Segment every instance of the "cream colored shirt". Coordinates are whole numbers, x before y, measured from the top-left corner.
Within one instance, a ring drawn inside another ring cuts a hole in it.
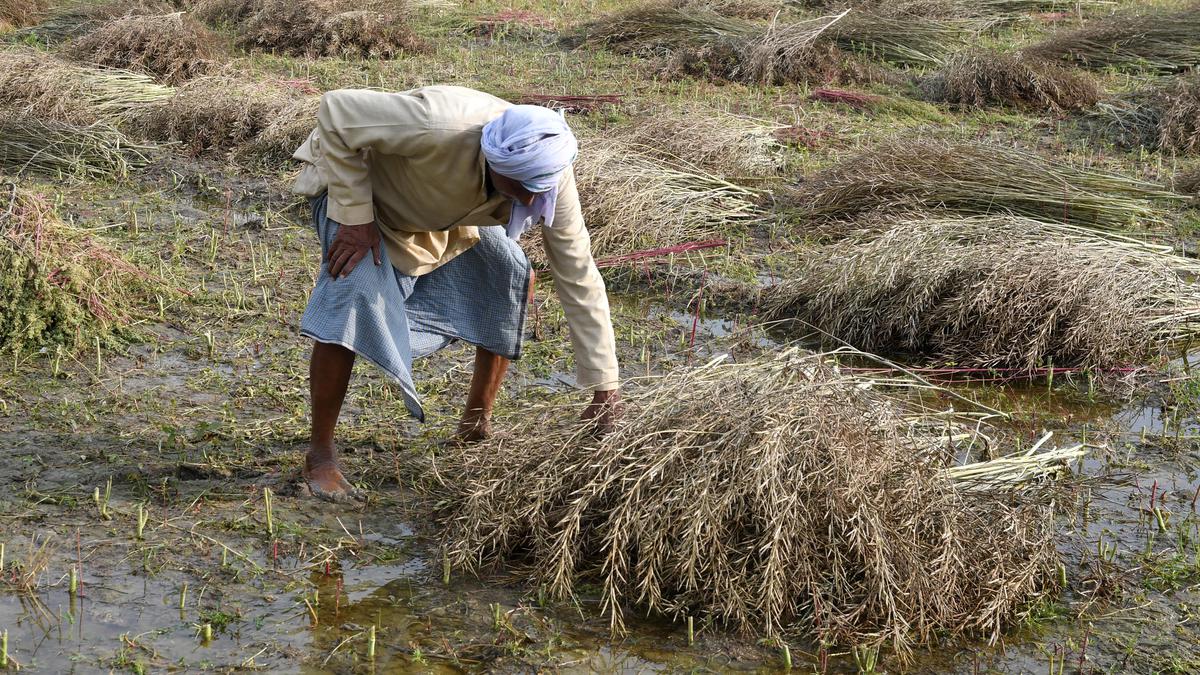
[[[310,197],[328,191],[328,217],[341,224],[354,225],[377,222],[392,265],[405,274],[417,276],[430,272],[478,242],[478,227],[506,223],[512,205],[506,196],[487,194],[486,163],[481,150],[482,127],[512,104],[490,95],[463,87],[433,86],[397,93],[362,90],[338,90],[325,93],[320,104],[317,127],[293,156],[306,163],[292,190]],[[615,389],[619,377],[615,341],[605,286],[592,258],[589,236],[585,228],[573,171],[568,170],[560,183],[553,225],[541,228],[547,259],[570,331],[580,386],[598,390]]]

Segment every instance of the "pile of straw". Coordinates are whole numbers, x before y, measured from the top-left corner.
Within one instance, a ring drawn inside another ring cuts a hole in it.
[[[779,84],[794,82],[841,80],[868,77],[869,69],[853,62],[824,34],[845,15],[798,21],[762,23],[722,15],[702,9],[681,9],[659,3],[639,7],[585,24],[567,40],[568,44],[605,47],[617,52],[664,58],[667,73],[752,83]]]
[[[1182,194],[1189,195],[1200,200],[1200,166],[1194,166],[1189,169],[1182,170],[1176,175],[1173,182],[1173,186],[1176,191]]]
[[[53,120],[83,125],[131,117],[171,97],[174,92],[172,88],[155,83],[147,76],[124,71],[81,67],[32,50],[0,50],[0,89],[4,96],[0,108],[45,120]]]
[[[116,128],[100,123],[84,127],[22,115],[0,115],[0,166],[13,175],[34,172],[57,178],[88,178],[101,180],[128,177],[130,169],[145,166],[148,160],[145,152],[151,149],[132,141]]]
[[[0,30],[7,28],[18,28],[34,24],[42,17],[49,5],[49,0],[0,0]]]
[[[582,138],[580,151],[574,170],[594,253],[598,256],[627,253],[631,251],[728,236],[732,227],[755,220],[763,215],[753,201],[755,194],[751,191],[693,167],[655,159],[620,138]]]
[[[210,150],[219,151],[230,150],[254,140],[286,111],[295,98],[291,92],[267,83],[245,80],[230,76],[217,75],[195,79],[178,88],[174,96],[161,105],[147,110],[135,121],[144,135],[155,140],[180,142],[191,155],[198,155]]]
[[[1094,105],[1101,97],[1101,88],[1095,80],[1086,74],[1049,61],[1027,57],[1020,53],[1008,53],[986,50],[973,50],[950,56],[942,68],[921,82],[922,88],[930,100],[972,108],[1007,106],[1023,109],[1052,111],[1077,110]]]
[[[856,52],[871,58],[899,65],[938,65],[952,48],[963,45],[967,36],[982,27],[978,22],[962,20],[932,19],[918,15],[894,12],[852,11],[830,28],[827,38],[840,48],[849,52]]]
[[[1185,281],[1200,272],[1200,264],[1124,238],[1008,216],[959,219],[920,218],[901,221],[881,234],[869,232],[832,245],[813,249],[786,282],[768,291],[768,305],[773,316],[799,319],[860,349],[889,353],[923,354],[964,366],[1033,370],[1047,365],[1092,368],[1124,366],[1165,355],[1169,344],[1200,331],[1200,287]]]
[[[237,35],[237,42],[242,48],[295,56],[388,59],[404,54],[425,51],[427,46],[411,29],[406,21],[407,5],[403,0],[378,0],[363,2],[348,0],[193,0],[191,7],[198,17],[207,22],[233,28]]]
[[[78,2],[57,7],[38,24],[21,32],[25,35],[35,36],[39,41],[48,45],[56,45],[89,32],[110,21],[126,16],[165,14],[171,12],[173,8],[168,2],[157,0],[109,0],[103,3]]]
[[[41,347],[60,345],[70,349],[90,345],[96,338],[106,338],[129,322],[131,314],[142,301],[140,297],[163,291],[161,283],[130,263],[119,253],[89,234],[63,222],[44,197],[19,188],[10,181],[0,181],[0,287],[0,351],[28,352]]]
[[[784,0],[668,0],[667,5],[679,9],[707,11],[726,16],[748,19],[770,19],[786,11],[788,3]]]
[[[219,53],[217,38],[206,28],[194,19],[177,12],[163,15],[137,15],[118,18],[75,40],[68,46],[67,51],[75,59],[90,62],[98,65],[147,73],[166,83],[177,84],[211,72]]]
[[[626,127],[610,132],[637,146],[639,151],[666,162],[686,162],[707,172],[727,178],[771,176],[782,170],[785,159],[782,146],[775,137],[776,125],[721,111],[699,104],[688,104],[679,109],[657,109],[648,111]]]
[[[1101,104],[1089,111],[1084,119],[1084,125],[1097,134],[1127,148],[1140,147],[1153,150],[1183,154],[1200,154],[1200,75],[1179,75],[1165,81]]]
[[[621,631],[623,612],[630,606],[677,617],[706,616],[749,632],[773,635],[799,628],[819,642],[841,646],[889,646],[902,656],[916,646],[972,633],[993,640],[1033,602],[1054,588],[1056,560],[1049,509],[984,490],[966,496],[945,469],[954,456],[981,438],[955,423],[955,415],[927,410],[902,394],[885,392],[839,370],[830,357],[789,350],[773,358],[688,369],[624,389],[628,413],[616,432],[597,441],[581,428],[569,406],[526,407],[497,426],[509,430],[477,448],[440,450],[431,469],[450,563],[473,571],[509,563],[556,598],[572,598],[584,583],[597,585],[615,630]]]
[[[254,157],[273,162],[286,161],[307,138],[316,126],[316,118],[320,103],[321,97],[316,94],[295,101],[284,108],[245,146],[238,151],[245,157]]]
[[[844,219],[875,211],[941,207],[964,214],[1008,213],[1099,229],[1120,229],[1136,223],[1159,223],[1163,217],[1162,208],[1152,200],[1178,198],[1157,185],[1122,176],[1073,166],[1014,149],[983,143],[904,139],[887,142],[840,163],[801,183],[788,200],[809,217]]]
[[[1163,71],[1178,71],[1200,64],[1200,3],[1187,8],[1172,10],[1154,8],[1120,13],[1107,18],[1090,21],[1080,28],[1058,33],[1024,50],[1026,54],[1039,58],[1067,60],[1088,68],[1101,69],[1112,67],[1142,68]]]

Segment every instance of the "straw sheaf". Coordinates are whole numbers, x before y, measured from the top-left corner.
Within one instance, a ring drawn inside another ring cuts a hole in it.
[[[1023,50],[1028,56],[1069,61],[1088,68],[1099,69],[1118,67],[1164,71],[1180,71],[1200,64],[1200,3],[1183,9],[1149,8],[1123,12],[1106,18],[1089,21],[1079,28],[1059,32]]]
[[[181,12],[163,15],[143,16],[128,16],[116,19],[75,40],[67,47],[67,51],[73,58],[103,66],[147,73],[168,84],[177,84],[211,72],[216,68],[216,60],[220,55],[217,38],[204,26]]]
[[[1056,63],[1015,54],[973,49],[950,57],[942,68],[921,82],[922,89],[930,100],[974,108],[1005,106],[1022,109],[1055,111],[1076,110],[1094,105],[1103,95],[1099,84],[1088,75]]]
[[[987,143],[905,139],[886,142],[848,159],[800,183],[785,199],[805,217],[844,219],[883,209],[942,208],[964,214],[988,214],[1007,213],[1098,229],[1117,230],[1132,226],[1164,223],[1163,201],[1179,200],[1178,196],[1158,185],[1131,178],[1047,160],[1035,154]]]
[[[888,645],[902,656],[916,646],[970,633],[993,640],[1054,584],[1055,556],[1049,510],[984,491],[967,498],[945,470],[953,451],[979,442],[980,436],[900,395],[882,392],[867,381],[843,374],[828,357],[790,350],[773,358],[688,369],[626,388],[628,415],[616,432],[598,441],[579,428],[573,413],[563,406],[525,408],[503,424],[512,430],[480,447],[439,452],[431,470],[431,489],[439,496],[448,557],[453,565],[476,571],[507,562],[557,597],[571,598],[584,582],[597,583],[615,631],[621,632],[626,608],[635,607],[677,616],[709,616],[748,632],[772,635],[798,628],[818,641],[839,645]]]
[[[1200,154],[1200,75],[1190,74],[1177,76],[1103,103],[1088,111],[1082,123],[1092,131],[1126,148],[1142,147],[1151,150],[1184,154]]]
[[[1008,216],[959,219],[930,217],[895,222],[884,232],[868,231],[836,244],[811,250],[788,280],[766,292],[765,304],[773,317],[798,319],[861,349],[883,353],[918,354],[959,365],[1031,370],[1051,364],[1064,367],[1102,368],[1135,365],[1164,356],[1171,345],[1200,328],[1200,289],[1190,281],[1200,270],[1195,262],[1122,237]]]

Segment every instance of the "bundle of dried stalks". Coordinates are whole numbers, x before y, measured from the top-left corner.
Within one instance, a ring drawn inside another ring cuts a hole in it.
[[[256,12],[260,5],[259,0],[177,0],[177,2],[200,20],[209,24],[227,27],[235,26],[246,20]]]
[[[1184,281],[1200,272],[1200,263],[1125,238],[1010,216],[987,216],[963,219],[918,218],[897,223],[881,234],[871,232],[810,251],[789,280],[767,291],[767,305],[774,316],[799,319],[858,348],[875,352],[921,354],[968,366],[1033,370],[1045,366],[1101,368],[1126,365],[1166,354],[1167,347],[1180,338],[1200,332],[1200,286]]]
[[[707,11],[725,16],[749,19],[772,19],[787,9],[787,0],[668,0],[667,5],[678,9]]]
[[[1179,197],[1155,184],[1095,170],[1078,168],[1062,162],[1050,162],[1035,154],[985,143],[906,139],[887,142],[840,163],[801,183],[787,199],[807,216],[842,219],[882,209],[943,208],[966,214],[1010,213],[1097,229],[1119,229],[1135,224],[1162,223],[1163,209],[1154,200],[1171,200]]]
[[[1121,13],[1107,18],[1090,21],[1080,28],[1058,33],[1024,50],[1026,54],[1039,58],[1068,60],[1088,68],[1126,67],[1171,71],[1183,70],[1200,64],[1200,3],[1187,8],[1175,10],[1150,8]]]
[[[849,61],[836,46],[821,37],[842,15],[802,21],[761,23],[735,18],[700,9],[681,9],[659,3],[639,7],[586,24],[567,40],[569,44],[605,47],[618,52],[666,58],[666,72],[714,79],[773,84],[814,80],[825,81],[865,77],[864,67]]]
[[[95,30],[106,23],[122,17],[141,15],[169,14],[173,8],[168,2],[153,0],[112,0],[98,4],[84,1],[57,7],[40,23],[25,30],[23,34],[36,37],[38,41],[50,45],[56,45]]]
[[[147,73],[166,83],[177,84],[211,72],[215,67],[215,60],[219,55],[218,40],[204,25],[178,12],[164,15],[136,15],[116,19],[75,40],[68,46],[67,51],[73,58],[104,66]]]
[[[956,47],[964,44],[967,37],[983,27],[980,23],[968,20],[937,19],[895,12],[851,11],[841,20],[831,26],[827,39],[847,52],[856,52],[872,58],[900,65],[936,65],[941,63],[944,55]]]
[[[1173,182],[1173,186],[1176,192],[1194,197],[1200,200],[1200,164],[1179,172],[1175,177]]]
[[[1054,585],[1055,556],[1049,509],[984,491],[967,497],[944,470],[955,455],[981,440],[952,413],[938,414],[898,391],[884,391],[840,370],[831,356],[788,350],[779,355],[745,363],[714,363],[625,388],[629,412],[617,431],[597,442],[579,425],[566,406],[525,407],[501,426],[511,429],[481,447],[438,452],[432,472],[450,563],[473,570],[511,562],[556,597],[572,597],[583,582],[597,583],[614,629],[621,630],[623,611],[631,605],[680,617],[700,615],[768,636],[799,628],[821,643],[845,646],[889,646],[904,656],[913,646],[970,633],[993,639]]]
[[[64,223],[43,196],[18,188],[13,182],[3,181],[0,185],[0,258],[0,351],[23,351],[57,345],[73,348],[91,344],[95,339],[107,337],[129,321],[131,312],[156,292],[165,292],[161,283],[126,260],[121,254],[84,231]]]
[[[1075,12],[1088,10],[1109,9],[1117,3],[1112,0],[851,0],[810,0],[800,4],[827,9],[848,6],[887,14],[939,18],[984,18],[994,21],[1011,21],[1032,13],[1059,11]]]
[[[297,100],[281,110],[257,135],[254,139],[240,150],[243,155],[265,159],[272,162],[285,161],[290,158],[297,148],[302,145],[316,126],[316,117],[321,98],[318,94]]]
[[[785,159],[783,147],[775,137],[775,131],[782,126],[717,110],[701,104],[690,104],[678,109],[661,109],[651,110],[640,116],[630,125],[614,132],[646,154],[667,162],[682,161],[711,173],[727,178],[768,176],[776,174],[783,169]]]
[[[1025,109],[1058,111],[1081,109],[1093,105],[1100,99],[1102,92],[1098,83],[1085,73],[1049,61],[1028,57],[1020,53],[1007,53],[990,50],[972,50],[949,57],[942,68],[920,82],[928,99],[967,107],[980,108],[999,105]]]
[[[174,96],[163,104],[147,110],[135,122],[145,136],[156,140],[180,142],[194,156],[210,150],[229,150],[253,140],[279,118],[295,100],[293,92],[264,82],[249,81],[232,76],[220,75],[195,79],[178,88]]]
[[[425,43],[413,32],[404,19],[403,11],[384,12],[363,8],[362,4],[343,0],[252,0],[255,6],[252,13],[240,20],[237,43],[244,48],[297,56],[318,57],[333,56],[349,58],[390,59],[405,53],[426,51]]]
[[[699,168],[661,161],[639,151],[637,147],[617,138],[582,138],[580,152],[574,170],[594,253],[599,256],[626,253],[630,251],[728,235],[731,227],[759,218],[763,214],[753,202],[754,192],[704,172]]]
[[[1200,75],[1182,75],[1099,105],[1087,113],[1084,123],[1091,131],[1127,148],[1143,147],[1147,149],[1185,154],[1200,154]]]
[[[143,166],[148,162],[145,154],[150,148],[132,141],[116,128],[100,123],[84,127],[49,120],[45,121],[25,115],[0,115],[0,166],[11,174],[34,172],[62,179],[66,177],[100,179],[127,178],[130,169]]]
[[[4,94],[3,105],[10,110],[41,119],[89,125],[98,121],[119,119],[138,114],[147,108],[170,98],[174,93],[173,88],[155,83],[147,76],[124,71],[81,67],[32,50],[0,50],[0,89]]]
[[[49,0],[0,0],[0,30],[6,27],[13,28],[18,28],[31,25],[40,20],[50,5]]]

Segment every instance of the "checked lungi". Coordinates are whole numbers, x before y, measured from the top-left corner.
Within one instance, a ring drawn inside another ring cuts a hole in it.
[[[520,356],[530,279],[530,263],[518,244],[505,236],[502,226],[479,227],[481,241],[442,266],[420,277],[404,275],[390,265],[385,248],[382,252],[382,264],[376,266],[369,252],[345,278],[330,278],[326,255],[340,225],[327,217],[327,194],[311,199],[314,226],[322,246],[321,266],[317,282],[301,321],[301,334],[320,342],[338,344],[375,363],[400,384],[406,406],[413,416],[424,421],[424,412],[411,375],[413,360],[436,352],[458,339],[514,361]]]

